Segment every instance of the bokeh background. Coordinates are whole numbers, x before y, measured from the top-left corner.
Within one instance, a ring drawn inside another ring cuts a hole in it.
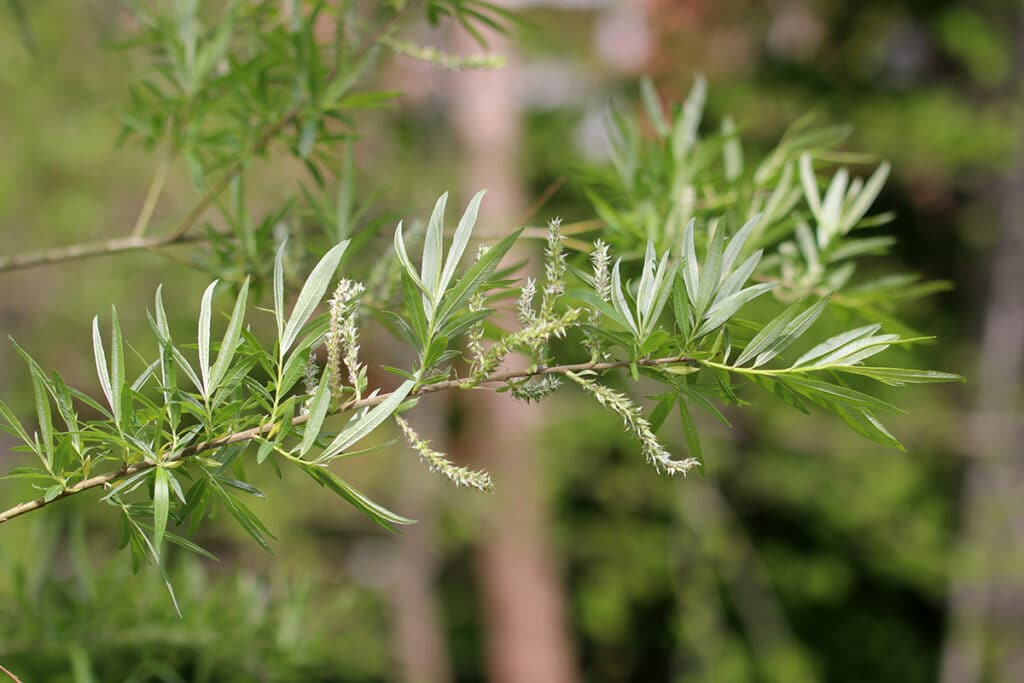
[[[665,98],[683,99],[698,72],[710,80],[707,122],[732,114],[751,149],[769,149],[790,122],[807,112],[854,127],[847,147],[891,160],[894,172],[876,207],[898,213],[890,227],[900,242],[891,266],[953,283],[954,287],[899,311],[909,325],[938,335],[940,343],[917,351],[929,366],[969,375],[969,383],[904,390],[900,400],[912,413],[890,423],[910,453],[887,452],[822,415],[806,417],[772,400],[730,415],[733,429],[702,421],[708,476],[672,480],[654,474],[616,422],[571,392],[540,408],[462,395],[436,402],[418,427],[459,459],[491,469],[498,487],[491,497],[453,489],[424,472],[404,449],[388,449],[351,465],[348,476],[392,508],[421,522],[396,537],[297,477],[259,476],[269,499],[252,504],[278,538],[269,556],[228,523],[214,524],[200,539],[221,561],[180,557],[172,564],[185,616],[177,618],[155,570],[132,575],[127,557],[118,556],[112,519],[95,500],[70,500],[0,528],[0,662],[27,681],[403,681],[409,682],[776,681],[1007,683],[1024,680],[1024,487],[1020,394],[1024,322],[1024,10],[1019,1],[831,0],[524,0],[508,4],[531,23],[489,43],[510,62],[498,71],[448,72],[401,57],[390,57],[379,79],[406,94],[365,121],[357,149],[362,185],[385,214],[425,215],[438,193],[451,189],[461,203],[480,187],[490,188],[482,224],[493,234],[556,216],[582,221],[593,214],[573,174],[605,156],[608,103],[635,109],[638,78],[649,75]],[[118,46],[126,31],[119,2],[37,0],[0,6],[0,255],[120,234],[135,220],[154,166],[152,152],[115,144],[128,84],[146,66]],[[147,329],[143,312],[159,282],[181,302],[197,302],[207,276],[165,255],[139,253],[0,274],[0,328],[77,386],[94,387],[88,328],[92,315],[116,303],[129,339]],[[0,345],[0,392],[21,416],[31,414],[31,387],[11,345]],[[174,167],[160,215],[180,214],[191,197],[184,169]],[[423,27],[423,40],[458,52],[478,49],[465,35]],[[383,336],[363,343],[380,363],[394,350]],[[6,471],[18,461],[0,432],[0,465]],[[0,501],[14,501],[25,489],[0,481]],[[530,205],[561,178],[569,179],[534,213]],[[284,169],[263,179],[269,197],[280,190]],[[190,327],[191,308],[182,303],[176,325]]]

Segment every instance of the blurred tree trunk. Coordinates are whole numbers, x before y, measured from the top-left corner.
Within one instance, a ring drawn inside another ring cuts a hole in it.
[[[1022,432],[1019,407],[1024,359],[1024,144],[1017,152],[1016,165],[1002,189],[1001,235],[992,258],[990,283],[976,371],[970,379],[976,390],[975,411],[968,426],[970,460],[967,467],[961,534],[949,602],[949,630],[942,666],[942,683],[977,683],[983,680],[1006,682],[1024,681],[1024,512],[1020,509],[1024,494],[1024,455],[1020,452]],[[1014,97],[1024,83],[1024,11],[1018,17]]]
[[[446,645],[444,625],[435,593],[435,585],[441,558],[437,549],[434,520],[437,513],[438,480],[423,466],[411,459],[400,468],[399,498],[402,502],[402,509],[419,523],[405,528],[397,540],[398,550],[395,556],[395,581],[392,592],[394,627],[394,648],[400,674],[398,680],[404,683],[446,683],[452,680],[452,668]],[[415,430],[426,438],[434,441],[438,449],[444,446],[435,436],[445,434],[447,404],[441,401],[423,403],[417,412]]]
[[[541,428],[541,413],[511,400],[507,395],[480,391],[465,400],[467,414],[463,445],[466,451],[480,456],[480,464],[491,471],[496,483],[495,497],[488,502],[489,513],[478,541],[477,575],[482,593],[483,620],[486,630],[486,679],[495,683],[570,683],[578,679],[574,651],[566,627],[565,604],[558,567],[546,533],[550,526],[540,483],[538,459],[533,440]],[[489,188],[480,215],[485,234],[511,231],[525,204],[517,164],[520,145],[519,108],[516,95],[515,71],[510,43],[494,36],[489,49],[509,56],[510,66],[496,71],[461,72],[452,82],[453,123],[464,149],[463,183],[466,197],[480,188]],[[466,54],[481,49],[463,34],[457,39],[455,49]]]

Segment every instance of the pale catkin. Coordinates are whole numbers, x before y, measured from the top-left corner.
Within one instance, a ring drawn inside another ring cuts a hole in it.
[[[607,303],[611,303],[610,256],[608,244],[599,239],[594,242],[594,249],[590,257],[593,268],[593,282],[595,292],[601,300]],[[584,345],[591,354],[592,360],[597,360],[606,356],[604,344],[599,335],[592,329],[587,328],[584,332]],[[594,329],[599,325],[601,314],[595,307],[590,307],[588,315],[588,322]]]
[[[366,289],[361,283],[343,278],[339,283],[330,301],[329,310],[329,324],[326,342],[328,359],[325,371],[329,372],[331,393],[335,400],[339,400],[342,392],[342,365],[346,369],[350,385],[357,400],[362,396],[362,368],[359,362],[358,323],[358,300]]]
[[[561,219],[557,218],[549,221],[547,243],[545,253],[545,269],[546,283],[543,293],[540,316],[544,318],[551,318],[554,314],[556,303],[565,290],[566,259],[564,248],[564,239],[561,233]]]
[[[530,325],[508,335],[493,344],[488,350],[481,361],[474,369],[472,375],[472,384],[478,384],[486,379],[502,362],[509,353],[520,347],[535,348],[544,343],[552,337],[560,338],[565,336],[567,328],[579,317],[580,313],[579,309],[568,309],[558,318],[551,320],[538,319]]]
[[[444,454],[434,450],[429,447],[430,442],[421,438],[403,418],[396,416],[395,419],[410,446],[417,452],[422,460],[432,472],[436,472],[441,474],[457,486],[463,486],[485,492],[493,490],[493,482],[490,476],[486,471],[478,470],[472,470],[466,467],[456,465],[446,458]]]
[[[640,442],[642,451],[648,461],[659,471],[670,475],[681,474],[685,475],[692,469],[700,464],[696,458],[688,458],[681,460],[674,460],[657,438],[649,422],[642,414],[639,408],[626,396],[588,378],[570,372],[566,375],[593,395],[599,403],[621,417],[627,430]]]

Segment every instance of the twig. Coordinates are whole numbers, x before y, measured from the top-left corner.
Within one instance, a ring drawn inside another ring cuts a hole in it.
[[[154,211],[162,192],[174,155],[174,148],[170,141],[169,135],[173,119],[168,118],[164,128],[164,135],[168,137],[161,160],[147,193],[141,210],[131,234],[134,238],[142,236],[148,228]]]
[[[16,683],[21,683],[20,679],[8,669],[1,665],[0,666],[0,672],[8,676],[12,680]]]
[[[164,235],[147,237],[134,234],[128,236],[20,254],[8,257],[0,257],[0,273],[45,265],[145,249],[155,249],[193,241],[205,241],[205,237],[187,234],[203,214],[224,191],[244,168],[243,162],[239,161],[226,171],[217,182],[207,190],[192,208],[176,225],[171,231]],[[301,108],[297,105],[264,131],[256,143],[254,151],[262,152],[273,137],[286,127],[298,116]],[[138,231],[138,225],[133,232]]]
[[[516,224],[524,224],[536,215],[551,198],[565,183],[565,177],[559,176],[547,186],[541,194],[527,210]]]
[[[690,357],[668,357],[634,361],[611,361],[582,363],[492,374],[481,382],[476,383],[470,378],[459,378],[422,386],[413,390],[408,396],[415,397],[447,390],[475,388],[485,384],[503,383],[510,380],[549,375],[562,375],[589,371],[598,372],[628,367],[632,365],[651,367],[691,362]],[[143,462],[85,479],[69,487],[50,500],[40,498],[24,502],[0,513],[0,524],[64,498],[106,485],[157,465],[152,462]],[[211,450],[232,444],[257,439],[273,431],[279,426],[275,422],[226,435],[185,448],[170,461],[181,460]],[[332,412],[338,413],[377,405],[391,397],[390,392],[358,400],[351,400]],[[290,420],[293,427],[307,422],[307,415],[299,415]]]

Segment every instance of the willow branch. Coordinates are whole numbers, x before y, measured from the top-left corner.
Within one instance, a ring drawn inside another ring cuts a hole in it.
[[[151,250],[189,242],[206,241],[205,237],[188,234],[205,212],[228,187],[244,168],[244,163],[238,160],[200,198],[180,221],[165,235],[143,237],[138,223],[130,236],[122,237],[24,253],[8,257],[0,257],[0,273],[39,266],[116,254],[130,251]],[[257,141],[253,151],[261,153],[275,136],[295,120],[301,109],[297,105],[264,130]]]
[[[256,440],[274,431],[277,425],[271,422],[260,426],[222,436],[187,447],[171,458],[160,462],[141,462],[85,479],[67,488],[48,502],[43,497],[21,503],[0,513],[0,524],[19,516],[46,506],[53,502],[99,487],[104,487],[116,481],[148,469],[236,443]],[[413,397],[455,389],[471,389],[485,385],[542,376],[586,372],[600,372],[632,366],[654,367],[692,362],[689,357],[666,357],[634,361],[612,361],[571,364],[491,374],[481,382],[474,382],[470,377],[453,379],[417,387],[408,396]],[[393,394],[385,393],[358,400],[349,400],[332,413],[339,413],[379,405]],[[307,415],[298,415],[291,420],[292,427],[307,422]]]

